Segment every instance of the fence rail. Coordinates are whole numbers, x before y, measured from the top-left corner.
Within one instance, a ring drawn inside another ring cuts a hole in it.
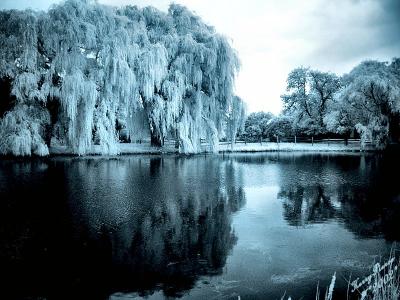
[[[257,141],[236,140],[233,144],[254,144],[275,143],[291,143],[298,144],[296,143],[317,144],[337,144],[335,145],[341,144],[354,146],[361,145],[361,139],[347,139],[331,138],[317,139],[306,137],[287,137],[285,138],[275,138],[271,139],[269,138],[265,139],[261,139]],[[164,146],[177,146],[177,141],[174,139],[164,139]],[[147,138],[131,142],[134,144],[150,144],[150,139],[148,138]],[[209,142],[205,139],[200,139],[200,143],[203,147],[209,145]],[[218,145],[230,145],[232,141],[220,141]],[[371,145],[371,141],[367,141],[363,143],[366,145]]]
[[[292,137],[294,138],[290,138],[268,139],[261,139],[257,141],[253,141],[237,140],[233,143],[235,144],[239,144],[258,143],[262,144],[263,143],[307,143],[314,144],[312,143],[319,144],[323,143],[326,144],[361,144],[361,140],[359,139],[329,139],[331,138],[325,139],[315,139],[303,137],[295,137],[297,138]],[[231,144],[231,141],[224,141],[219,143],[221,145]],[[371,142],[366,140],[365,144],[371,144]]]

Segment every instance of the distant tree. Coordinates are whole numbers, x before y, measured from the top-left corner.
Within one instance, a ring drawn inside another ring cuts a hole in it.
[[[325,124],[324,125],[323,119],[328,111],[327,112],[328,106],[334,101],[334,94],[341,88],[339,77],[332,73],[329,73],[317,71],[310,71],[310,84],[311,86],[310,91],[310,95],[315,107],[317,120],[319,128],[324,128]]]
[[[284,137],[289,137],[294,135],[294,131],[292,126],[293,122],[291,118],[287,116],[283,115],[282,115],[275,117],[270,120],[266,131],[269,138],[273,138],[278,139]]]
[[[311,70],[308,68],[301,67],[295,69],[289,73],[287,81],[287,90],[289,93],[281,96],[284,106],[284,114],[292,118],[293,122],[293,128],[297,128],[301,132],[308,135],[312,135],[325,134],[327,130],[323,120],[328,112],[328,107],[333,100],[334,94],[340,89],[340,80],[335,74]]]
[[[353,132],[354,132],[356,123],[353,117],[353,109],[349,103],[340,99],[340,93],[336,96],[337,100],[330,107],[330,111],[326,114],[324,118],[324,122],[328,131],[332,133],[337,134],[344,137],[346,142]]]
[[[231,147],[235,143],[238,132],[244,128],[244,126],[246,118],[246,106],[244,102],[240,97],[236,96],[234,96],[232,101],[232,105],[229,111],[227,119],[227,132],[228,138],[231,143]]]
[[[339,105],[340,109],[336,111],[339,120],[344,114],[340,112],[346,112],[346,121],[349,126],[354,125],[357,130],[360,134],[363,142],[370,141],[378,148],[384,148],[389,141],[399,141],[400,133],[400,82],[398,74],[399,68],[398,58],[390,64],[376,61],[366,61],[358,65],[348,74],[343,77],[344,88],[338,95]]]
[[[396,80],[400,80],[400,58],[393,58],[392,62],[391,63],[388,67],[389,67],[389,71],[398,79]]]
[[[266,138],[268,134],[267,130],[269,122],[273,117],[273,114],[268,112],[267,113],[263,112],[254,112],[249,114],[245,122],[244,129],[241,135],[242,138],[249,141],[258,141],[262,138]]]

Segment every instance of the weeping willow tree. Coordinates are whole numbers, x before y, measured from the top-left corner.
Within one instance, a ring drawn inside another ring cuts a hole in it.
[[[1,45],[0,84],[9,86],[9,93],[0,99],[0,131],[1,135],[0,150],[2,154],[27,155],[47,155],[51,145],[64,145],[80,156],[89,153],[94,145],[99,145],[103,154],[117,154],[120,131],[125,131],[130,139],[142,138],[143,133],[149,133],[153,145],[162,146],[166,138],[177,139],[181,153],[195,153],[200,151],[201,139],[206,139],[213,151],[217,149],[219,138],[225,135],[226,124],[236,110],[233,92],[234,79],[239,67],[237,55],[226,38],[218,34],[213,27],[204,24],[200,18],[182,6],[173,4],[166,13],[151,7],[141,8],[130,6],[118,8],[101,5],[91,0],[68,0],[46,12],[20,11],[0,11],[0,41]]]
[[[353,125],[361,137],[362,146],[369,142],[378,149],[385,149],[390,142],[398,143],[400,140],[400,78],[399,74],[400,68],[399,59],[394,59],[391,63],[375,61],[371,60],[362,62],[349,73],[343,76],[344,87],[337,96],[339,109],[333,110],[338,116],[335,121],[337,127],[342,126],[345,128]],[[344,119],[345,122],[340,122]]]

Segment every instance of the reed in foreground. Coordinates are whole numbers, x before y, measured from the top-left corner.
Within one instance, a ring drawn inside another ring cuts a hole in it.
[[[399,260],[392,256],[384,264],[378,263],[374,264],[372,268],[372,273],[362,279],[358,278],[352,281],[348,281],[347,299],[374,300],[396,300],[400,298],[400,274],[399,270],[400,264]],[[330,285],[326,289],[324,297],[321,299],[321,292],[318,284],[315,299],[317,300],[323,299],[326,300],[331,300],[336,299],[334,296],[334,292],[336,281],[336,271],[332,277]],[[294,300],[290,296],[286,298],[285,294],[280,300]]]

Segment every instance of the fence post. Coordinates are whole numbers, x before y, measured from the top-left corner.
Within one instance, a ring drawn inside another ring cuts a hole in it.
[[[312,147],[314,144],[314,139],[312,135]]]
[[[297,141],[297,136],[295,134],[294,138],[294,142],[296,145]]]

